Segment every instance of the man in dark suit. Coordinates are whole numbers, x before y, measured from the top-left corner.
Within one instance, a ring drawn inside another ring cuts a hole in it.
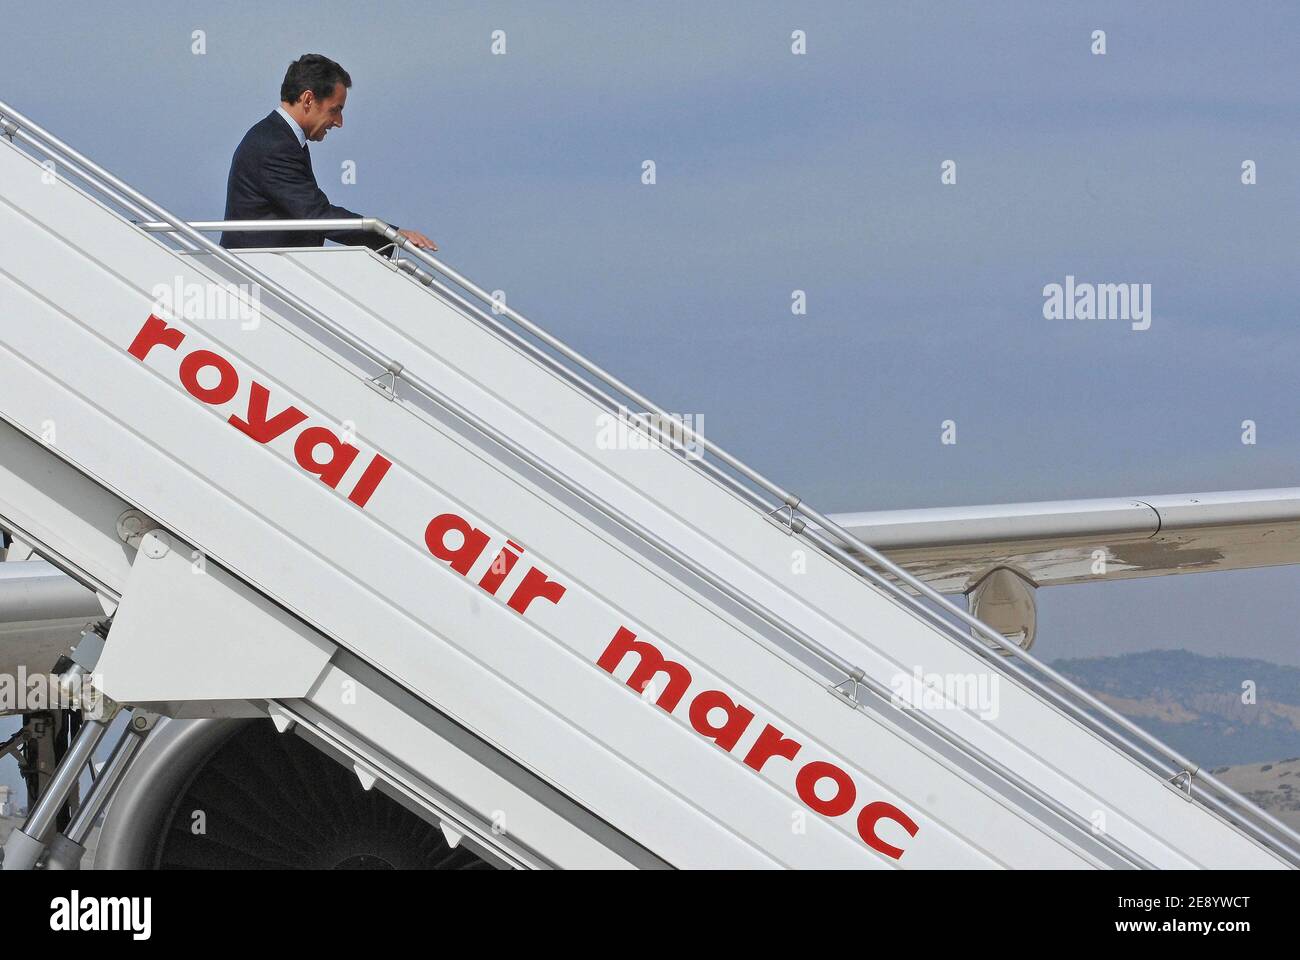
[[[249,130],[236,149],[229,172],[225,220],[361,218],[359,214],[330,203],[315,181],[307,141],[321,142],[330,128],[343,127],[343,111],[352,78],[339,64],[323,56],[308,53],[290,65],[281,87],[281,105]],[[377,234],[357,231],[309,232],[243,232],[224,232],[219,243],[225,248],[322,246],[326,238],[339,243],[380,248],[391,242]],[[437,250],[437,246],[421,232],[398,229],[416,247]]]

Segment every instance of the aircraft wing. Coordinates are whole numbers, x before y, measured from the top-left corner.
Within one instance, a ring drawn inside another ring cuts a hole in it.
[[[1090,499],[835,514],[830,518],[942,593],[966,593],[990,568],[1012,567],[1040,586],[1300,563],[1300,487],[1145,497]]]

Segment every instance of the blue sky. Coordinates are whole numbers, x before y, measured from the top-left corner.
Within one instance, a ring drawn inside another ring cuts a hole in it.
[[[317,177],[335,202],[431,234],[450,263],[676,412],[702,414],[709,435],[826,511],[1300,485],[1297,288],[1300,271],[1300,115],[1295,54],[1300,8],[1291,3],[553,3],[314,3],[306,6],[269,3],[64,3],[55,8],[5,1],[1,96],[175,212],[192,219],[220,217],[230,153],[246,129],[273,108],[286,64],[306,51],[337,58],[354,76],[343,129],[312,149]],[[1049,659],[1175,647],[1300,664],[1300,569],[1282,569],[1043,590],[1037,651]],[[1152,284],[1152,329],[1134,333],[1124,321],[1045,321],[1041,288],[1070,274],[1082,280]],[[1259,443],[1240,444],[1241,420],[1258,422]],[[793,29],[807,31],[808,55],[790,55]],[[808,315],[790,314],[793,289],[807,290]],[[939,443],[943,420],[958,422],[958,444]],[[1107,55],[1090,54],[1092,30],[1107,31]],[[507,31],[507,55],[489,54],[494,29]],[[940,163],[957,161],[957,185],[940,184]],[[1240,184],[1244,159],[1258,163],[1258,184]],[[357,184],[339,183],[340,164],[356,161]],[[640,184],[645,159],[657,163],[657,185]],[[207,54],[192,54],[192,30],[204,30]]]

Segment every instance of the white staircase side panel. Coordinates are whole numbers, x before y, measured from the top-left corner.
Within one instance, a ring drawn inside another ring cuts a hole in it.
[[[253,264],[391,356],[418,370],[458,401],[639,522],[837,652],[888,684],[919,670],[951,677],[985,673],[982,663],[826,558],[804,547],[799,557],[805,572],[795,572],[794,553],[801,546],[686,464],[661,451],[610,449],[598,442],[601,410],[578,391],[556,382],[555,375],[424,289],[410,277],[393,271],[366,250],[333,249],[247,255]],[[1225,825],[1154,780],[1150,774],[1005,677],[999,685],[998,716],[990,723],[973,711],[946,711],[942,717],[965,737],[1071,805],[1156,863],[1189,865],[1219,862],[1226,854],[1218,839]],[[734,685],[747,665],[731,658],[726,636],[691,638],[701,646],[716,638],[714,662]],[[1233,832],[1227,855],[1254,862],[1254,844]],[[684,625],[651,620],[651,633],[669,638],[683,635]],[[1175,852],[1158,837],[1181,832],[1191,844]],[[829,728],[845,735],[830,748],[849,752],[850,729]]]
[[[320,678],[336,648],[313,630],[225,571],[203,561],[201,554],[163,530],[147,533],[136,558],[111,630],[111,643],[106,644],[95,668],[103,692],[118,702],[135,704],[192,701],[216,705],[229,702],[306,696]]]
[[[0,421],[0,515],[6,525],[47,559],[55,557],[75,557],[75,576],[80,583],[115,600],[128,576],[135,551],[122,542],[117,533],[117,519],[131,506],[68,464],[55,453],[57,433],[49,433],[54,425],[46,424],[33,436],[28,436],[9,423]],[[6,395],[6,388],[0,385],[0,396]],[[38,439],[44,433],[50,440]]]

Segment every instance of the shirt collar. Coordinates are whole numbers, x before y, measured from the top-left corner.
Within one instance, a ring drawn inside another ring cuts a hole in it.
[[[295,135],[301,147],[306,145],[306,137],[305,132],[294,118],[286,111],[281,107],[277,107],[276,111],[286,122]]]

